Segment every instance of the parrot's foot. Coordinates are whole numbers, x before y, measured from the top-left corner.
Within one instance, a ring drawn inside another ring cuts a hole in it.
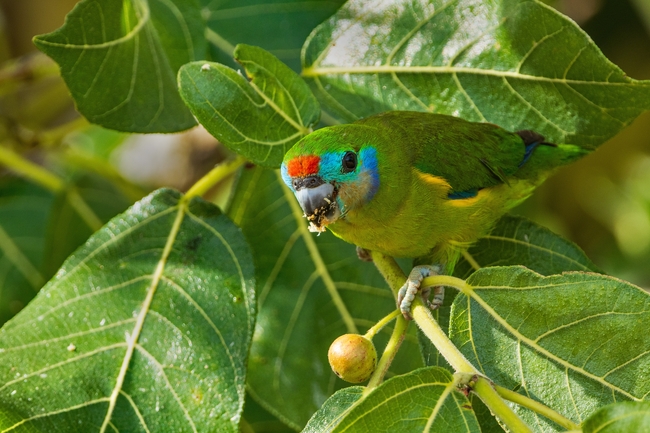
[[[413,319],[410,312],[412,303],[418,291],[421,291],[423,302],[433,310],[441,306],[444,299],[444,287],[440,286],[433,287],[434,297],[431,303],[428,299],[431,291],[431,287],[427,287],[421,288],[421,283],[424,278],[435,275],[439,275],[442,269],[438,266],[420,265],[414,267],[410,273],[408,278],[404,285],[399,289],[397,303],[399,308],[405,319],[409,320]]]
[[[372,262],[373,260],[370,251],[361,247],[357,246],[356,249],[357,257],[361,260],[367,262]]]

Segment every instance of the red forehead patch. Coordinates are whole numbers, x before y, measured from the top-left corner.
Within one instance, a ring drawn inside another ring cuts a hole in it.
[[[303,177],[314,174],[318,173],[319,167],[320,157],[313,155],[309,155],[305,156],[300,156],[292,159],[288,162],[287,167],[287,171],[290,177]]]

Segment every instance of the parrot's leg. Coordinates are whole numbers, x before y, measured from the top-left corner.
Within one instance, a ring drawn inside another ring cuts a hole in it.
[[[367,262],[372,262],[373,260],[370,251],[361,247],[357,246],[356,249],[357,257],[361,260]]]
[[[397,303],[405,319],[409,320],[413,319],[410,313],[412,303],[417,292],[421,290],[421,295],[424,301],[431,309],[435,309],[442,305],[444,297],[444,287],[438,286],[434,288],[434,298],[432,302],[427,301],[432,287],[421,288],[421,283],[424,278],[435,275],[439,275],[442,269],[438,266],[424,265],[418,265],[413,268],[408,277],[406,283],[399,289]]]

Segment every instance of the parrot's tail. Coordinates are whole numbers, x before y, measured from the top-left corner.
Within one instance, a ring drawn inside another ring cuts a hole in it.
[[[549,175],[556,169],[560,167],[571,163],[592,152],[591,151],[575,145],[565,144],[558,145],[541,141],[528,144],[526,148],[526,154],[519,170],[515,173],[515,177],[522,179],[528,179],[532,180],[537,178],[541,181]],[[528,155],[528,146],[534,145]],[[529,131],[519,131],[523,133]],[[538,133],[537,135],[543,139]]]
[[[520,136],[524,142],[525,146],[525,153],[523,158],[519,165],[521,167],[529,160],[533,153],[533,152],[538,146],[543,145],[554,147],[558,147],[556,144],[545,141],[545,137],[538,133],[531,130],[520,130],[515,133]]]

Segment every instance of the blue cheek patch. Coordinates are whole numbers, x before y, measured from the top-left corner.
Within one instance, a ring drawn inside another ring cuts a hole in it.
[[[369,176],[370,184],[365,197],[366,201],[369,201],[376,193],[379,187],[380,181],[378,169],[377,152],[375,147],[367,146],[362,148],[359,155],[361,171]]]
[[[295,191],[292,184],[292,178],[289,176],[287,167],[285,163],[281,163],[281,176],[285,184],[295,193]]]

